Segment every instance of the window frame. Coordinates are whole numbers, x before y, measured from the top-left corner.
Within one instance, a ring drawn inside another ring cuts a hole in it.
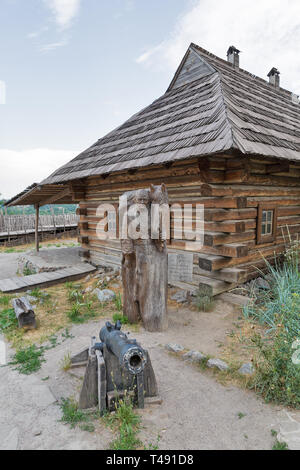
[[[276,242],[277,228],[278,206],[274,203],[261,203],[258,205],[257,228],[257,244],[262,244]],[[270,234],[262,234],[263,212],[266,211],[273,211],[273,220],[272,233]]]

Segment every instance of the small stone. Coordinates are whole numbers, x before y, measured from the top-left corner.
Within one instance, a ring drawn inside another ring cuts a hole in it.
[[[260,289],[270,290],[270,286],[269,282],[264,279],[265,278],[260,277],[255,280],[255,285]]]
[[[172,343],[168,344],[164,347],[169,351],[174,352],[176,353],[184,351],[184,349],[181,345],[177,344],[170,344]]]
[[[40,430],[35,430],[33,433],[34,436],[36,437],[41,435],[42,433],[42,431]]]
[[[177,302],[178,303],[186,303],[188,300],[188,292],[183,290],[179,290],[181,291],[177,291],[174,295],[171,296],[171,300],[173,300]]]
[[[254,369],[252,363],[246,363],[242,365],[238,371],[240,374],[245,375],[252,375],[254,373]]]
[[[184,360],[188,361],[189,362],[200,362],[202,361],[207,357],[200,352],[191,350],[192,351],[190,351],[183,355]]]
[[[87,277],[83,280],[86,282],[90,281],[91,277],[91,275],[90,275],[86,276]]]
[[[223,361],[219,359],[209,359],[207,363],[207,366],[210,368],[217,368],[222,371],[225,371],[229,369],[229,366]]]
[[[102,302],[108,302],[113,300],[116,298],[116,294],[112,291],[108,289],[101,290],[99,289],[95,289],[93,292],[93,294],[97,295],[99,301]]]

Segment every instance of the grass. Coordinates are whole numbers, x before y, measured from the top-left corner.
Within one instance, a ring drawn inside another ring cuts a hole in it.
[[[141,420],[139,416],[134,412],[132,403],[127,396],[123,399],[119,399],[116,404],[116,409],[114,413],[110,414],[105,417],[107,424],[109,424],[112,429],[118,432],[118,436],[111,444],[110,448],[113,450],[135,450],[141,447],[142,443],[138,437],[138,434],[140,430]]]
[[[244,309],[245,319],[254,319],[256,323],[265,327],[265,331],[253,333],[252,342],[255,349],[255,357],[254,364],[256,371],[250,386],[263,396],[267,402],[272,402],[300,409],[300,367],[292,361],[294,352],[293,347],[294,341],[300,338],[300,324],[299,320],[300,300],[299,248],[298,244],[286,251],[283,264],[272,266],[266,262],[268,267],[268,281],[271,287],[261,298]]]
[[[14,330],[18,327],[18,322],[13,308],[4,308],[0,313],[0,331],[5,334],[6,334]]]
[[[116,296],[115,301],[114,300],[116,308],[118,312],[122,312],[123,311],[122,298],[120,293],[119,292]]]
[[[288,448],[288,444],[284,442],[279,442],[281,441],[276,440],[272,448],[272,450],[289,450]]]
[[[212,311],[214,307],[214,303],[213,298],[210,297],[206,295],[204,295],[200,292],[198,292],[196,296],[196,299],[195,304],[199,312],[200,311],[207,312]]]
[[[71,357],[70,353],[67,353],[61,361],[60,364],[62,370],[66,372],[66,371],[70,370],[72,362],[71,361]]]
[[[112,317],[114,322],[120,321],[121,323],[121,324],[125,325],[129,324],[129,321],[127,317],[121,313],[114,313]]]
[[[157,450],[161,436],[158,435],[156,444],[150,443],[144,445],[138,436],[141,429],[141,418],[134,410],[131,398],[125,394],[125,398],[116,400],[115,411],[112,413],[107,413],[103,418],[105,423],[111,427],[112,431],[116,432],[118,435],[112,442],[110,446],[110,450]]]
[[[89,418],[88,415],[81,410],[79,410],[78,405],[72,398],[68,398],[66,399],[62,398],[60,407],[63,415],[62,414],[61,422],[63,422],[70,425],[72,427],[70,428],[74,428],[80,423],[87,422]]]
[[[8,365],[16,365],[15,370],[17,370],[22,374],[28,375],[39,370],[42,366],[42,362],[46,362],[43,357],[44,356],[45,348],[41,347],[38,348],[35,344],[26,348],[18,350],[15,354],[12,361]]]
[[[0,305],[7,306],[9,305],[11,299],[10,296],[6,295],[0,295]]]

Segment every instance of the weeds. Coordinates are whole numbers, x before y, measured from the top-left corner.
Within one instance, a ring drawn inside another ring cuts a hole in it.
[[[71,364],[72,364],[71,360],[71,356],[70,353],[67,353],[61,361],[60,366],[61,364],[61,369],[66,372],[67,371],[71,368]]]
[[[129,323],[129,322],[128,318],[124,315],[120,313],[117,313],[113,314],[112,318],[115,323],[118,321],[122,322],[120,323],[124,325],[125,325]]]
[[[140,417],[134,412],[132,402],[126,397],[123,399],[119,399],[116,404],[116,409],[114,413],[106,417],[108,423],[111,427],[119,432],[119,436],[112,442],[110,446],[112,450],[135,450],[142,445],[141,440],[137,437],[140,430]]]
[[[198,310],[199,311],[209,312],[210,311],[214,308],[214,302],[212,298],[199,292],[198,292],[196,297],[196,301],[195,303]]]
[[[62,411],[63,415],[60,421],[65,423],[70,424],[71,428],[75,428],[77,424],[88,421],[88,415],[81,410],[79,410],[78,405],[72,398],[68,398],[66,399],[62,398],[60,407]]]
[[[0,295],[0,305],[7,306],[9,305],[10,301],[10,296],[6,295],[2,295],[1,297]]]
[[[41,368],[42,362],[46,362],[43,357],[45,350],[44,346],[39,348],[35,345],[34,345],[18,350],[14,356],[13,360],[8,365],[16,365],[15,370],[18,370],[20,374],[28,375],[39,370]]]
[[[287,443],[278,441],[277,439],[274,445],[273,444],[272,450],[289,450],[288,447]]]
[[[122,302],[122,298],[120,293],[118,293],[114,301],[116,306],[116,308],[118,312],[122,312],[123,308]]]
[[[7,308],[7,309],[2,310],[0,313],[0,331],[4,333],[7,333],[12,330],[18,327],[18,323],[14,309]]]

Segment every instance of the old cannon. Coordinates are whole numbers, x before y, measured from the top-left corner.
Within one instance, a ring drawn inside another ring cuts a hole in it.
[[[109,322],[101,329],[99,336],[101,342],[97,342],[95,336],[92,339],[90,348],[85,350],[72,358],[71,361],[73,367],[80,365],[87,364],[79,401],[79,408],[84,409],[91,408],[97,406],[102,414],[107,410],[111,410],[115,409],[116,402],[125,397],[129,398],[140,408],[144,408],[144,398],[158,396],[157,385],[149,354],[135,339],[129,339],[127,335],[121,331],[121,324],[119,321],[114,325]]]

